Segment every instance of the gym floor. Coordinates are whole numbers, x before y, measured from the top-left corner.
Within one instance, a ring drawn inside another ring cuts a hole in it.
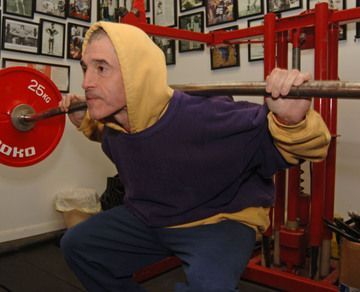
[[[61,251],[58,246],[58,239],[36,244],[26,247],[21,248],[14,252],[8,252],[0,255],[0,292],[76,292],[85,290],[67,266],[62,256]],[[181,268],[176,268],[142,284],[145,289],[149,292],[172,292],[176,282],[184,282],[185,278]],[[277,291],[244,281],[240,281],[239,287],[241,292],[270,292]]]

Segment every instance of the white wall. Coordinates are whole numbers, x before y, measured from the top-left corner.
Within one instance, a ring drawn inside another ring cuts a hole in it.
[[[53,209],[54,195],[58,191],[74,187],[84,186],[94,188],[101,194],[105,186],[107,176],[114,174],[115,170],[102,153],[99,145],[88,141],[76,132],[70,123],[67,123],[64,136],[55,151],[45,160],[33,166],[22,168],[13,168],[0,165],[0,242],[24,237],[58,229],[63,226],[62,217]],[[336,179],[336,204],[335,211],[346,216],[346,212],[351,209],[360,211],[360,196],[356,188],[360,188],[360,135],[357,127],[360,123],[360,105],[358,101],[340,100],[339,104],[338,119],[338,132],[340,136],[338,140]],[[201,52],[176,53],[177,64],[168,67],[170,84],[176,84],[192,82],[201,82],[252,81],[261,80],[263,67],[262,62],[255,62],[249,63],[247,59],[247,46],[242,45],[240,49],[240,67],[211,71],[209,49]],[[347,34],[348,40],[341,42],[339,50],[339,74],[341,79],[354,81],[359,80],[360,64],[360,42],[355,43],[353,39],[355,32],[355,24],[349,24]],[[71,92],[81,93],[81,71],[76,61],[68,60],[60,60],[2,51],[1,58],[9,58],[31,60],[71,65]],[[302,60],[303,70],[313,72],[313,51],[304,51]],[[240,28],[246,27],[247,19],[236,21]],[[351,0],[347,2],[348,8],[355,7],[355,0]],[[283,17],[301,12],[297,11],[284,13]],[[93,19],[95,19],[95,3],[93,3]],[[257,102],[261,102],[262,98],[251,98]],[[36,15],[35,20],[40,16]]]
[[[0,165],[0,242],[21,238],[56,230],[64,227],[62,215],[54,210],[54,197],[57,192],[77,187],[86,187],[95,189],[100,196],[104,190],[107,176],[115,175],[116,170],[103,153],[99,143],[90,142],[77,131],[69,121],[67,121],[63,137],[53,153],[40,163],[27,167],[17,168]],[[25,54],[7,51],[1,51],[1,58],[7,58],[23,60],[34,60],[40,62],[53,63],[71,66],[70,92],[82,94],[81,83],[82,73],[78,61]],[[38,22],[40,18],[48,18],[60,22],[64,22],[68,20],[36,14],[34,21]],[[92,19],[96,19],[96,1],[92,1]],[[88,25],[88,23],[72,19],[68,22],[78,23],[82,25]]]

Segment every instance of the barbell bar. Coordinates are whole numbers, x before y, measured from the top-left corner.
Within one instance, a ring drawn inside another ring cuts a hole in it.
[[[314,97],[337,98],[356,99],[360,99],[360,83],[340,81],[310,81],[300,86],[293,86],[286,97],[293,98],[301,98],[309,96]],[[171,88],[193,94],[208,96],[221,95],[235,95],[258,96],[263,96],[268,94],[265,89],[266,87],[266,82],[257,82],[218,83],[206,84],[187,84],[171,85]],[[16,128],[19,123],[21,127],[27,124],[31,125],[35,122],[65,113],[59,108],[55,108],[41,113],[34,113],[28,112],[21,115],[17,113],[15,121]],[[87,106],[86,102],[79,102],[71,105],[67,113],[70,113],[81,110],[85,110]]]
[[[299,86],[293,86],[286,97],[291,98],[316,97],[333,98],[360,99],[360,83],[356,82],[340,81],[309,81]],[[266,91],[266,81],[260,81],[258,82],[247,82],[225,83],[199,84],[175,85],[170,85],[174,89],[179,90],[193,94],[204,95],[234,95],[257,96],[264,96],[269,95]]]
[[[0,114],[0,162],[7,165],[19,167],[32,165],[42,160],[52,152],[60,141],[65,127],[65,113],[57,105],[62,98],[61,94],[51,79],[34,69],[23,67],[12,67],[0,70]],[[292,87],[287,97],[295,98],[312,97],[324,97],[354,99],[360,99],[360,83],[341,81],[310,81],[296,87]],[[219,95],[267,96],[265,82],[240,82],[233,83],[171,85],[172,89],[184,91],[191,94],[208,96]],[[68,113],[87,109],[86,101],[70,105]]]

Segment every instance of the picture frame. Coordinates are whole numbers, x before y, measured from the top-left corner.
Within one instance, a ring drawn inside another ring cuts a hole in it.
[[[210,56],[211,70],[214,70],[240,66],[240,48],[239,44],[231,44],[229,45],[223,44],[210,48]],[[230,31],[239,29],[237,25],[234,26],[226,27],[218,30]]]
[[[208,27],[216,25],[235,21],[237,18],[237,1],[233,0],[207,0],[206,3],[206,26]]]
[[[347,40],[347,24],[342,24],[344,25],[340,25],[339,28],[339,41]]]
[[[176,63],[176,44],[175,40],[167,39],[168,38],[155,37],[154,35],[153,39],[154,43],[164,52],[165,57],[166,65],[175,65]]]
[[[251,62],[264,60],[264,48],[263,43],[250,43],[249,41],[248,46],[248,61]],[[248,21],[248,27],[252,27],[262,25],[264,21],[264,17],[258,17],[260,18],[250,19]],[[261,41],[264,39],[261,37],[254,39],[251,40],[254,41]]]
[[[14,15],[22,17],[29,18],[33,19],[34,15],[34,8],[35,0],[21,0],[18,2],[14,0],[4,0],[4,13],[7,14]]]
[[[204,0],[180,0],[180,11],[183,12],[184,12],[202,7],[204,6]]]
[[[80,1],[74,0],[68,0],[67,11],[67,17],[70,18],[88,22],[91,22],[91,0],[84,0]]]
[[[68,22],[68,29],[67,33],[68,37],[67,42],[67,58],[69,59],[80,60],[81,58],[82,50],[82,46],[83,42],[86,32],[89,28],[89,26],[86,26],[80,25],[76,23],[72,23]]]
[[[55,83],[60,92],[64,93],[68,93],[70,89],[70,66],[66,65],[62,65],[47,63],[30,61],[26,60],[19,60],[7,58],[3,58],[2,63],[2,67],[5,68],[11,67],[18,66],[30,67],[38,70],[44,74]]]
[[[272,12],[276,13],[277,12],[281,12],[293,10],[302,8],[302,1],[304,0],[267,0],[267,11],[268,13]]]
[[[330,0],[329,3],[329,8],[332,9],[343,10],[347,8],[347,1],[345,0]],[[347,38],[347,24],[344,24],[339,26],[339,41],[346,40]],[[321,2],[318,0],[307,0],[307,9],[315,9],[315,5],[319,2]]]
[[[168,27],[173,27],[177,26],[177,0],[153,0],[152,5],[153,9],[153,24],[156,25]]]
[[[66,18],[66,0],[36,0],[35,8],[35,12],[41,14],[47,15],[60,18]]]
[[[34,54],[38,54],[39,42],[39,24],[33,22],[16,19],[8,17],[3,17],[2,32],[2,49],[4,50],[20,52]]]
[[[329,3],[329,8],[341,10],[346,9],[347,5],[346,0],[330,0]],[[316,4],[320,2],[319,0],[307,0],[307,10],[312,9],[314,9]]]
[[[246,18],[264,14],[264,0],[240,0],[242,1],[238,1],[238,19]]]
[[[97,0],[97,19],[98,21],[102,21],[119,22],[120,12],[120,5],[119,1],[112,1],[111,0],[110,5],[108,0]]]
[[[179,17],[179,28],[196,32],[204,32],[204,11],[194,13],[185,15]],[[203,51],[204,49],[204,44],[192,41],[178,41],[179,43],[179,51],[180,53],[192,51]]]
[[[40,19],[40,35],[41,43],[39,52],[40,54],[53,57],[64,58],[65,44],[65,24],[53,21],[49,19]]]

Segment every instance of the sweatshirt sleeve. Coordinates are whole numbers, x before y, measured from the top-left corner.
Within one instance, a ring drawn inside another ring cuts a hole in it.
[[[305,119],[299,123],[294,125],[287,125],[283,124],[276,119],[275,115],[271,111],[268,116],[269,129],[274,141],[275,145],[285,160],[291,164],[297,164],[301,160],[309,160],[314,162],[323,160],[326,157],[331,137],[330,133],[320,114],[313,110],[309,110]]]
[[[101,142],[102,138],[103,128],[104,130],[104,124],[94,120],[90,118],[90,117],[87,111],[78,130],[82,132],[86,137],[93,141],[100,142]]]

